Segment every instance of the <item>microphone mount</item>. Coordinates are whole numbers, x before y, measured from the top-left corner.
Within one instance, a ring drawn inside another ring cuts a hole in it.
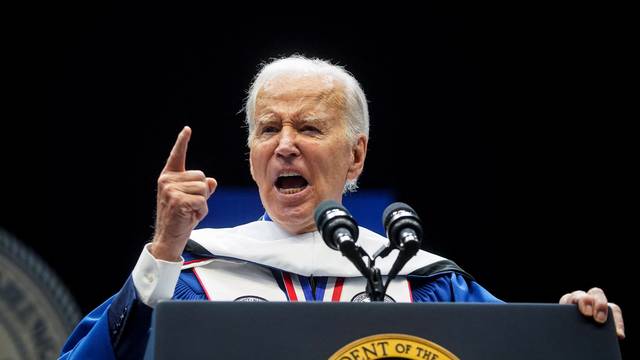
[[[331,248],[335,250],[339,250],[346,258],[350,260],[367,281],[366,291],[371,301],[383,301],[385,296],[385,289],[380,270],[375,267],[375,262],[357,243],[359,232],[356,221],[344,207],[334,201],[328,200],[319,204],[315,211],[315,221],[325,243]]]
[[[419,252],[423,232],[421,221],[415,212],[408,204],[397,202],[390,205],[384,210],[382,220],[386,235],[389,240],[389,246],[380,250],[373,257],[387,257],[393,249],[399,249],[398,255],[388,274],[387,282],[384,287],[385,292],[391,282],[398,274],[407,262]]]
[[[339,251],[352,262],[367,281],[366,292],[370,300],[375,302],[384,301],[386,292],[390,283],[398,274],[407,262],[419,251],[422,235],[422,226],[420,220],[411,207],[403,203],[395,203],[388,206],[383,213],[383,224],[390,244],[380,249],[371,258],[357,243],[359,232],[357,223],[346,208],[334,201],[328,199],[317,206],[314,216],[315,221],[325,243],[331,248]],[[375,259],[387,257],[393,249],[398,249],[399,253],[390,270],[385,284],[383,281],[380,269],[375,267]]]

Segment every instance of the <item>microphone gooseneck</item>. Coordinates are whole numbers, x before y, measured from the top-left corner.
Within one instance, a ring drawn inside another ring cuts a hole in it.
[[[354,264],[359,271],[367,280],[366,290],[371,301],[384,301],[386,291],[390,283],[397,275],[404,266],[419,251],[423,233],[422,224],[416,213],[409,205],[402,203],[394,203],[388,206],[383,213],[382,220],[385,232],[389,240],[389,246],[381,250],[372,258],[361,248],[357,244],[359,233],[358,224],[347,209],[333,200],[326,200],[318,205],[314,213],[314,219],[317,227],[324,241],[329,248],[339,251]],[[375,259],[379,256],[385,257],[394,249],[398,249],[398,255],[388,274],[387,281],[383,284],[381,273],[379,269],[375,267]],[[368,264],[363,260],[364,256],[369,259]]]
[[[366,253],[356,244],[359,234],[358,225],[347,209],[333,200],[326,200],[319,204],[314,213],[314,219],[318,229],[325,243],[332,249],[340,251],[342,255],[348,258],[366,278],[369,274],[369,269],[362,258]]]
[[[363,257],[368,257],[365,251],[357,245],[357,241],[359,234],[358,225],[347,209],[333,200],[326,200],[319,204],[314,213],[314,219],[318,229],[325,243],[332,249],[340,251],[345,257],[351,261],[358,270],[367,280],[367,285],[366,290],[371,301],[382,301],[384,298],[384,288],[379,270],[371,267],[373,263],[369,257],[369,265],[364,262]]]
[[[385,231],[391,246],[399,250],[398,256],[388,274],[388,278],[384,288],[385,292],[389,284],[397,275],[404,266],[419,250],[423,235],[422,225],[421,221],[414,210],[407,204],[400,202],[396,202],[388,206],[383,212],[382,221]]]

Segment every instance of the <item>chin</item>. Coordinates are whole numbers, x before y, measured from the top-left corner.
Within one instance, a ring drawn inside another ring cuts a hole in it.
[[[313,209],[309,208],[307,204],[303,204],[302,206],[291,208],[289,207],[273,209],[273,214],[270,213],[271,218],[290,232],[296,233],[301,233],[315,230],[315,223],[313,219]]]

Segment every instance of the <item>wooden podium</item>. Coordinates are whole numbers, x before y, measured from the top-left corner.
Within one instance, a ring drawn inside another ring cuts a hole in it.
[[[144,359],[330,359],[335,360],[414,359],[442,360],[447,359],[517,359],[521,360],[536,359],[620,359],[621,355],[612,317],[602,326],[579,314],[575,306],[551,304],[514,304],[424,303],[402,304],[376,303],[307,303],[170,301],[160,303],[155,309],[152,330]]]

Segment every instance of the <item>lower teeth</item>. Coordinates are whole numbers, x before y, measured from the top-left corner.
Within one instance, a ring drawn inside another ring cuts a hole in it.
[[[299,188],[293,188],[283,189],[279,189],[281,193],[288,194],[292,194],[297,193],[303,190],[305,188],[303,187]]]

